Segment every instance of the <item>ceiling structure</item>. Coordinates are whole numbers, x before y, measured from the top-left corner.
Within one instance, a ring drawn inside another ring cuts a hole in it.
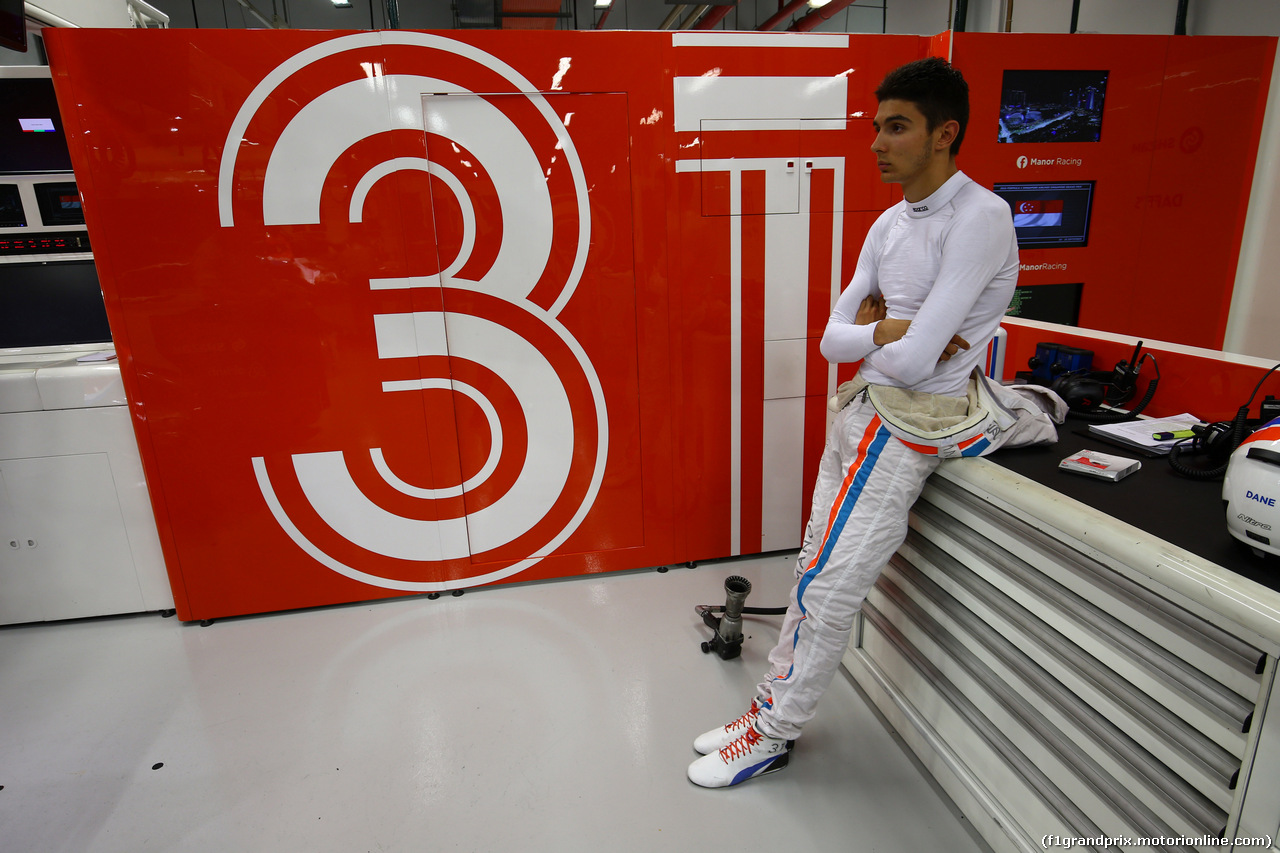
[[[340,29],[601,29],[659,30],[700,29],[884,32],[887,0],[782,0],[713,0],[701,3],[687,3],[671,0],[517,0],[147,0],[170,18],[169,27]],[[946,17],[949,0],[938,0]]]

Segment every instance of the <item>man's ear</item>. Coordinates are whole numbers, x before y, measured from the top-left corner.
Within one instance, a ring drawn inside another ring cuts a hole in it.
[[[940,151],[950,147],[955,140],[959,132],[959,124],[957,120],[952,119],[945,122],[939,127],[940,132],[935,143],[936,150]]]

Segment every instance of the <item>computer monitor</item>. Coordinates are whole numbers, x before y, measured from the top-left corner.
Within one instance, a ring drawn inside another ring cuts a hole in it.
[[[19,188],[17,184],[0,184],[0,228],[19,228],[28,226],[27,219],[21,197]]]
[[[1006,70],[1003,75],[999,120],[998,142],[1014,143],[1096,142],[1100,139],[1108,71],[1050,70]]]
[[[0,69],[0,174],[41,174],[73,171],[65,132],[48,67],[16,66]]]
[[[1091,181],[1057,182],[998,183],[993,185],[994,192],[1006,201],[1011,208],[1019,248],[1061,248],[1082,247],[1087,246],[1095,182]]]
[[[1009,308],[1004,312],[1008,316],[1074,326],[1078,325],[1082,287],[1082,283],[1069,283],[1065,284],[1042,284],[1017,286]]]
[[[0,0],[0,46],[14,51],[27,52],[27,34],[25,14],[25,0]]]
[[[65,182],[35,183],[33,188],[42,222],[45,226],[78,225],[85,225],[80,194],[74,180]]]
[[[92,343],[107,343],[112,340],[96,270],[92,260],[0,264],[0,348],[53,347]]]

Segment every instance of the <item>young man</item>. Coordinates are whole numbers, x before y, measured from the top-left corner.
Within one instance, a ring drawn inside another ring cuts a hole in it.
[[[858,379],[843,386],[820,468],[813,505],[779,642],[769,655],[770,669],[746,715],[695,739],[695,750],[704,755],[688,768],[689,780],[706,788],[732,785],[785,767],[791,747],[841,663],[858,609],[883,567],[905,539],[909,509],[943,456],[978,455],[1004,443],[1052,440],[1057,436],[1044,408],[972,376],[1012,297],[1020,263],[1009,205],[959,171],[956,164],[969,114],[967,82],[944,60],[930,57],[893,70],[878,87],[873,150],[882,181],[901,184],[904,200],[882,213],[867,235],[852,280],[838,300],[821,342],[821,352],[831,363],[863,362]]]

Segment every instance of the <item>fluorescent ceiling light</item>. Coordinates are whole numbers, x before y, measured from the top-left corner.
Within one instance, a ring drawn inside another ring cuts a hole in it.
[[[609,8],[612,4],[613,0],[595,0],[594,6],[598,9],[601,8]]]
[[[350,0],[332,0],[334,7],[339,8],[350,8],[352,4],[351,4]]]
[[[831,0],[808,0],[808,6],[812,8],[819,8],[824,6],[828,4]]]

